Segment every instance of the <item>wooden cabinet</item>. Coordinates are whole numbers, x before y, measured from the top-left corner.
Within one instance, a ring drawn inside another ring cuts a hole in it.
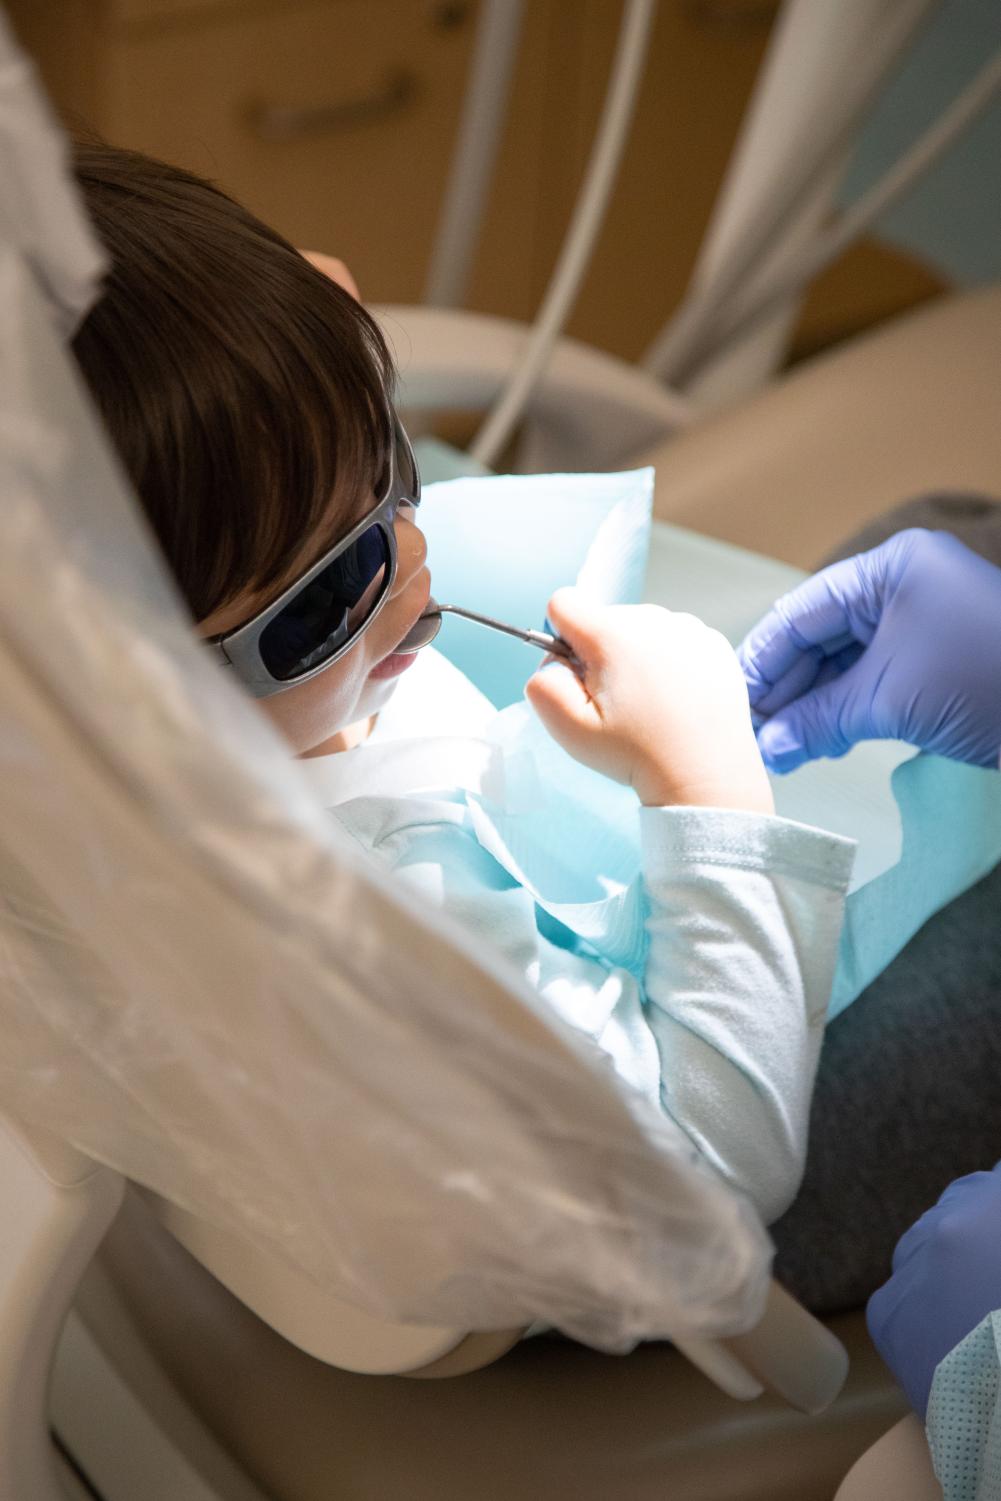
[[[86,120],[106,139],[171,159],[216,180],[298,244],[339,254],[350,264],[367,299],[419,301],[458,122],[477,16],[476,0],[8,0],[10,10],[54,97],[74,124]],[[638,356],[684,289],[763,52],[775,7],[764,0],[662,0],[630,145],[608,219],[568,331],[630,359]],[[511,108],[470,291],[472,307],[530,319],[546,286],[586,161],[605,90],[621,9],[618,0],[527,0]],[[935,289],[934,280],[893,252],[871,245],[857,249],[812,297],[799,338],[816,345]]]
[[[299,245],[333,251],[351,264],[368,298],[418,300],[457,120],[472,28],[437,28],[428,14],[435,8],[402,0],[322,0],[312,4],[230,7],[169,26],[123,27],[106,55],[100,125],[107,138],[168,158],[215,179]]]

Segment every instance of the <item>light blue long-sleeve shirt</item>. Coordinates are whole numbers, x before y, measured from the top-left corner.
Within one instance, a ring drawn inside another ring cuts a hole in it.
[[[665,1110],[728,1183],[750,1196],[766,1223],[779,1216],[796,1192],[804,1162],[810,1098],[832,979],[854,847],[851,841],[783,819],[723,809],[639,808],[642,877],[615,901],[546,902],[483,811],[490,800],[517,794],[517,778],[497,784],[498,749],[490,739],[496,712],[448,661],[429,650],[404,678],[368,742],[355,750],[301,762],[319,797],[360,844],[396,871],[423,903],[444,907],[508,959],[563,1019],[588,1036],[615,1071]],[[581,861],[580,829],[553,827],[554,860]]]

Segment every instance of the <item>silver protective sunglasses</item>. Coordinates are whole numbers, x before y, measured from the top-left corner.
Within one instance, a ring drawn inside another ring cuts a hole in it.
[[[397,570],[397,547],[393,523],[402,504],[416,509],[421,497],[420,477],[410,442],[398,418],[393,417],[394,434],[383,491],[372,510],[272,603],[235,630],[209,639],[208,644],[221,664],[230,666],[253,697],[269,697],[316,676],[352,648],[375,619],[391,593]]]

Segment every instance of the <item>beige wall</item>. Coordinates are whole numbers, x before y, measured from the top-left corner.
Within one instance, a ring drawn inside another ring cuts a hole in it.
[[[8,0],[8,6],[56,101],[72,122],[87,122],[109,140],[159,154],[216,179],[300,245],[337,252],[351,264],[367,298],[380,301],[419,301],[471,51],[477,6],[460,0]],[[778,7],[767,0],[662,0],[627,161],[569,332],[629,358],[637,357],[682,293]],[[600,107],[620,14],[619,0],[528,0],[512,106],[471,290],[471,306],[529,319],[539,301],[572,206]],[[927,296],[941,283],[898,252],[868,242],[852,251],[813,290],[796,339],[800,350],[817,348]],[[332,110],[283,140],[267,139],[261,124],[274,107]],[[355,107],[381,98],[385,105],[364,116]]]

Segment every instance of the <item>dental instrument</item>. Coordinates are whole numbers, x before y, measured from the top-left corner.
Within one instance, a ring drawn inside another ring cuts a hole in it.
[[[452,614],[519,639],[571,664],[579,664],[569,644],[561,638],[548,632],[521,628],[469,610],[452,605],[443,605],[431,598],[420,620],[437,621],[436,635],[441,623],[441,617],[445,614]],[[418,645],[410,644],[407,649],[416,650],[432,641],[435,636],[429,636]],[[411,643],[414,632],[407,637],[405,645]]]

